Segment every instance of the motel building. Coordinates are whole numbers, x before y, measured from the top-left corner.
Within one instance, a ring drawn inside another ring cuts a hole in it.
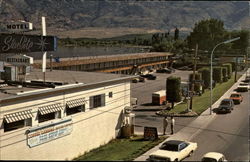
[[[125,108],[130,107],[130,81],[135,77],[133,76],[112,74],[108,73],[81,72],[71,71],[62,71],[58,70],[48,71],[44,74],[40,70],[32,69],[29,74],[24,77],[20,75],[15,76],[16,79],[6,82],[0,81],[0,160],[70,160],[93,149],[98,147],[121,135],[121,129],[124,124],[129,121],[125,113]]]

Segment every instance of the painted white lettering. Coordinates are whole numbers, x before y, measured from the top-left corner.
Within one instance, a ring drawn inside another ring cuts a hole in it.
[[[18,41],[14,38],[11,36],[9,36],[5,38],[4,41],[4,46],[2,48],[3,51],[8,51],[12,49],[17,50],[31,50],[29,49],[33,46],[33,42],[29,41],[31,40],[26,38],[28,37],[22,36],[20,40]]]

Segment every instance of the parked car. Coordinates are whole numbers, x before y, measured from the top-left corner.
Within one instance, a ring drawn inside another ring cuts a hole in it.
[[[132,83],[136,83],[139,82],[139,78],[134,78],[133,80],[132,78]]]
[[[147,78],[149,80],[155,80],[156,78],[156,76],[151,74],[147,74],[145,75],[141,75],[141,77]]]
[[[246,85],[239,85],[237,88],[237,92],[247,92],[248,91],[248,87],[250,86]],[[242,83],[241,82],[241,84],[242,84]]]
[[[159,69],[155,72],[160,73],[164,73],[171,74],[172,72],[173,71],[167,68],[162,68],[164,69]]]
[[[145,82],[145,78],[140,76],[139,78],[139,82]]]
[[[191,70],[192,68],[187,67],[189,66],[184,66],[179,68],[177,69],[179,70]]]
[[[248,83],[241,82],[239,85],[242,86],[247,86],[249,91],[250,87],[250,84]]]
[[[220,162],[227,161],[224,155],[220,153],[216,152],[209,152],[204,155],[203,156],[201,161],[204,162]]]
[[[218,109],[218,113],[231,113],[232,109],[233,111],[234,103],[232,99],[223,99],[220,104],[220,105]]]
[[[234,102],[234,104],[240,104],[243,100],[243,96],[239,93],[232,93],[230,96],[230,100],[231,98]]]
[[[159,150],[156,151],[150,154],[148,160],[153,161],[180,161],[189,156],[197,149],[197,143],[190,142],[178,140],[171,140],[167,141],[160,146]]]
[[[167,68],[169,69],[173,72],[175,72],[175,69],[171,67]]]

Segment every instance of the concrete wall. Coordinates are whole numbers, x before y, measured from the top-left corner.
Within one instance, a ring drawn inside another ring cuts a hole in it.
[[[1,126],[0,133],[0,160],[62,160],[71,159],[100,146],[107,143],[119,134],[123,118],[123,110],[125,106],[130,106],[130,83],[129,82],[83,91],[68,92],[55,96],[51,95],[46,97],[27,100],[21,103],[14,103],[10,105],[0,105],[0,122]],[[32,123],[32,127],[36,127],[36,126],[54,122],[68,118],[72,118],[73,124],[73,130],[70,135],[65,136],[40,145],[30,148],[27,144],[27,136],[25,132],[31,127],[26,127],[4,133],[3,126],[3,115],[11,113],[25,110],[32,109],[33,116]],[[85,97],[88,101],[90,96],[98,95],[105,93],[106,106],[89,110],[89,101],[85,105],[85,112],[78,113],[67,117],[63,110],[61,113],[62,119],[56,119],[41,123],[38,123],[37,116],[38,107],[51,104],[60,103],[65,107],[66,101],[69,100]],[[113,92],[113,96],[111,99],[108,94],[109,92]]]

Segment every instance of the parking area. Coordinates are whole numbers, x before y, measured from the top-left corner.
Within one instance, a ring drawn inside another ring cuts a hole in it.
[[[185,71],[175,70],[175,72],[170,74],[162,73],[152,73],[157,77],[156,80],[145,80],[145,82],[131,83],[131,95],[133,98],[137,98],[138,105],[133,112],[135,115],[135,133],[138,134],[143,134],[144,127],[147,126],[152,127],[156,127],[159,135],[162,135],[163,126],[162,121],[163,119],[155,114],[158,110],[164,108],[165,106],[152,105],[152,93],[157,91],[166,89],[166,79],[170,76],[172,76],[181,77],[181,81],[188,81],[189,74],[193,72],[191,71]],[[175,130],[177,131],[181,129],[188,123],[195,119],[196,118],[176,118],[176,125]],[[168,128],[167,132],[170,132],[170,128]],[[136,111],[136,110],[140,109],[140,111]]]
[[[170,74],[162,73],[152,73],[157,77],[156,80],[147,80],[146,78],[145,82],[131,83],[131,95],[133,98],[137,98],[138,104],[137,108],[146,108],[144,109],[155,107],[153,108],[161,107],[159,106],[151,105],[152,101],[152,93],[161,90],[165,90],[166,88],[166,79],[170,76],[172,76],[181,77],[181,81],[188,81],[188,76],[193,72],[191,71],[186,71],[174,70],[176,71]]]

